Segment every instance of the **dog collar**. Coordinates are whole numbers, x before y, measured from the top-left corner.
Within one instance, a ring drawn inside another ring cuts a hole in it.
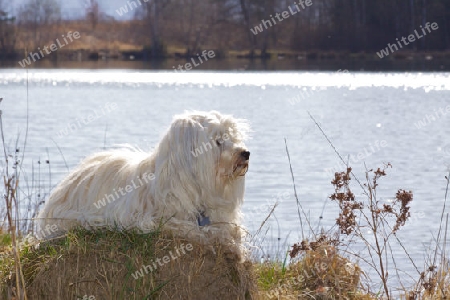
[[[197,218],[198,224],[199,226],[203,226],[211,224],[210,223],[210,219],[204,215],[204,212],[201,212],[199,217]]]

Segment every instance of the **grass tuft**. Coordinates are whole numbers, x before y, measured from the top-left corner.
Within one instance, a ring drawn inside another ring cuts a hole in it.
[[[192,242],[174,237],[158,229],[149,233],[142,233],[135,231],[98,230],[92,231],[79,228],[70,231],[62,237],[34,245],[25,244],[19,251],[28,295],[32,299],[74,299],[81,298],[85,295],[92,295],[99,299],[166,299],[181,295],[191,298],[197,296],[201,299],[211,296],[221,299],[249,299],[254,292],[256,286],[253,281],[252,265],[248,262],[243,264],[225,247],[214,243],[211,248]],[[7,299],[12,292],[15,284],[13,257],[7,255],[0,258],[1,271],[0,276],[2,298]]]

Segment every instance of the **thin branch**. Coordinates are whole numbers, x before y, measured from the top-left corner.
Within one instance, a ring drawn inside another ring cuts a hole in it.
[[[288,158],[290,169],[293,184],[295,199],[296,197],[297,208],[300,221],[301,228],[302,234],[302,240],[304,240],[304,234],[303,223],[300,211],[304,214],[307,223],[312,233],[315,235],[308,218],[305,213],[298,198],[297,192],[296,189],[295,180],[292,167],[290,156],[289,152],[286,138],[284,139],[285,141],[286,151]]]
[[[271,210],[268,215],[261,224],[259,228],[250,241],[251,244],[256,236],[257,237],[261,231],[265,224],[272,214],[277,206],[278,206],[278,202],[276,202],[273,206]]]
[[[311,112],[307,111],[310,117],[314,122],[324,136],[335,152],[338,156],[341,161],[345,164],[345,162],[344,160],[333,144],[325,133],[321,127],[315,119],[310,113]],[[369,198],[369,196],[367,193],[367,192],[359,180],[353,172],[352,171],[350,172],[354,178],[358,183],[362,189],[365,195],[366,194]]]
[[[56,146],[63,159],[65,166],[67,170],[68,172],[69,170],[69,168],[66,160],[61,149],[54,139],[52,137],[51,139]]]
[[[448,192],[449,185],[450,181],[450,172],[449,170],[449,174],[445,177],[447,182],[444,200],[443,206],[441,214],[439,230],[438,231],[438,235],[436,241],[436,246],[434,255],[433,264],[434,266],[436,263],[438,246],[440,242],[440,237],[443,224],[443,218],[446,207],[446,203]]]

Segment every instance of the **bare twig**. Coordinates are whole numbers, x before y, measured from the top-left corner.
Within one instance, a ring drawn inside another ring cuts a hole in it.
[[[450,181],[450,171],[449,174],[445,177],[446,179],[446,189],[444,199],[444,201],[441,213],[440,224],[436,241],[436,246],[434,254],[433,265],[436,265],[436,262],[438,250],[438,246],[440,242],[441,230],[442,230],[444,213],[446,208],[446,203],[448,192],[449,185]]]
[[[302,240],[305,240],[304,236],[303,223],[301,215],[301,211],[305,217],[307,223],[309,227],[311,232],[315,235],[315,234],[311,226],[309,219],[306,215],[304,211],[298,198],[297,192],[296,189],[295,180],[292,167],[290,156],[286,139],[284,139],[285,141],[286,151],[288,158],[293,185],[295,198],[296,198],[297,208],[299,218],[302,232]]]
[[[66,168],[67,170],[68,172],[69,170],[69,168],[66,160],[61,149],[54,139],[52,137],[51,139],[53,143],[54,143],[62,157]]]
[[[310,113],[311,112],[307,111],[310,117],[314,122],[326,139],[335,152],[338,156],[341,161],[345,164],[346,164],[344,160],[333,144],[328,137],[321,127],[315,119]],[[353,177],[358,183],[362,189],[365,195],[366,194],[368,196],[367,192],[359,180],[353,172],[351,172],[351,173]]]
[[[278,202],[276,202],[273,206],[271,210],[265,219],[264,219],[259,228],[254,235],[250,241],[251,244],[253,242],[255,237],[257,237],[260,233],[265,224],[270,217],[273,213],[275,209],[278,205]]]

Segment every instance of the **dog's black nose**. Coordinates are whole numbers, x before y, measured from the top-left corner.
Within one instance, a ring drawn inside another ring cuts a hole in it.
[[[241,156],[245,158],[247,160],[248,160],[250,156],[250,152],[248,151],[242,151],[241,154]]]

